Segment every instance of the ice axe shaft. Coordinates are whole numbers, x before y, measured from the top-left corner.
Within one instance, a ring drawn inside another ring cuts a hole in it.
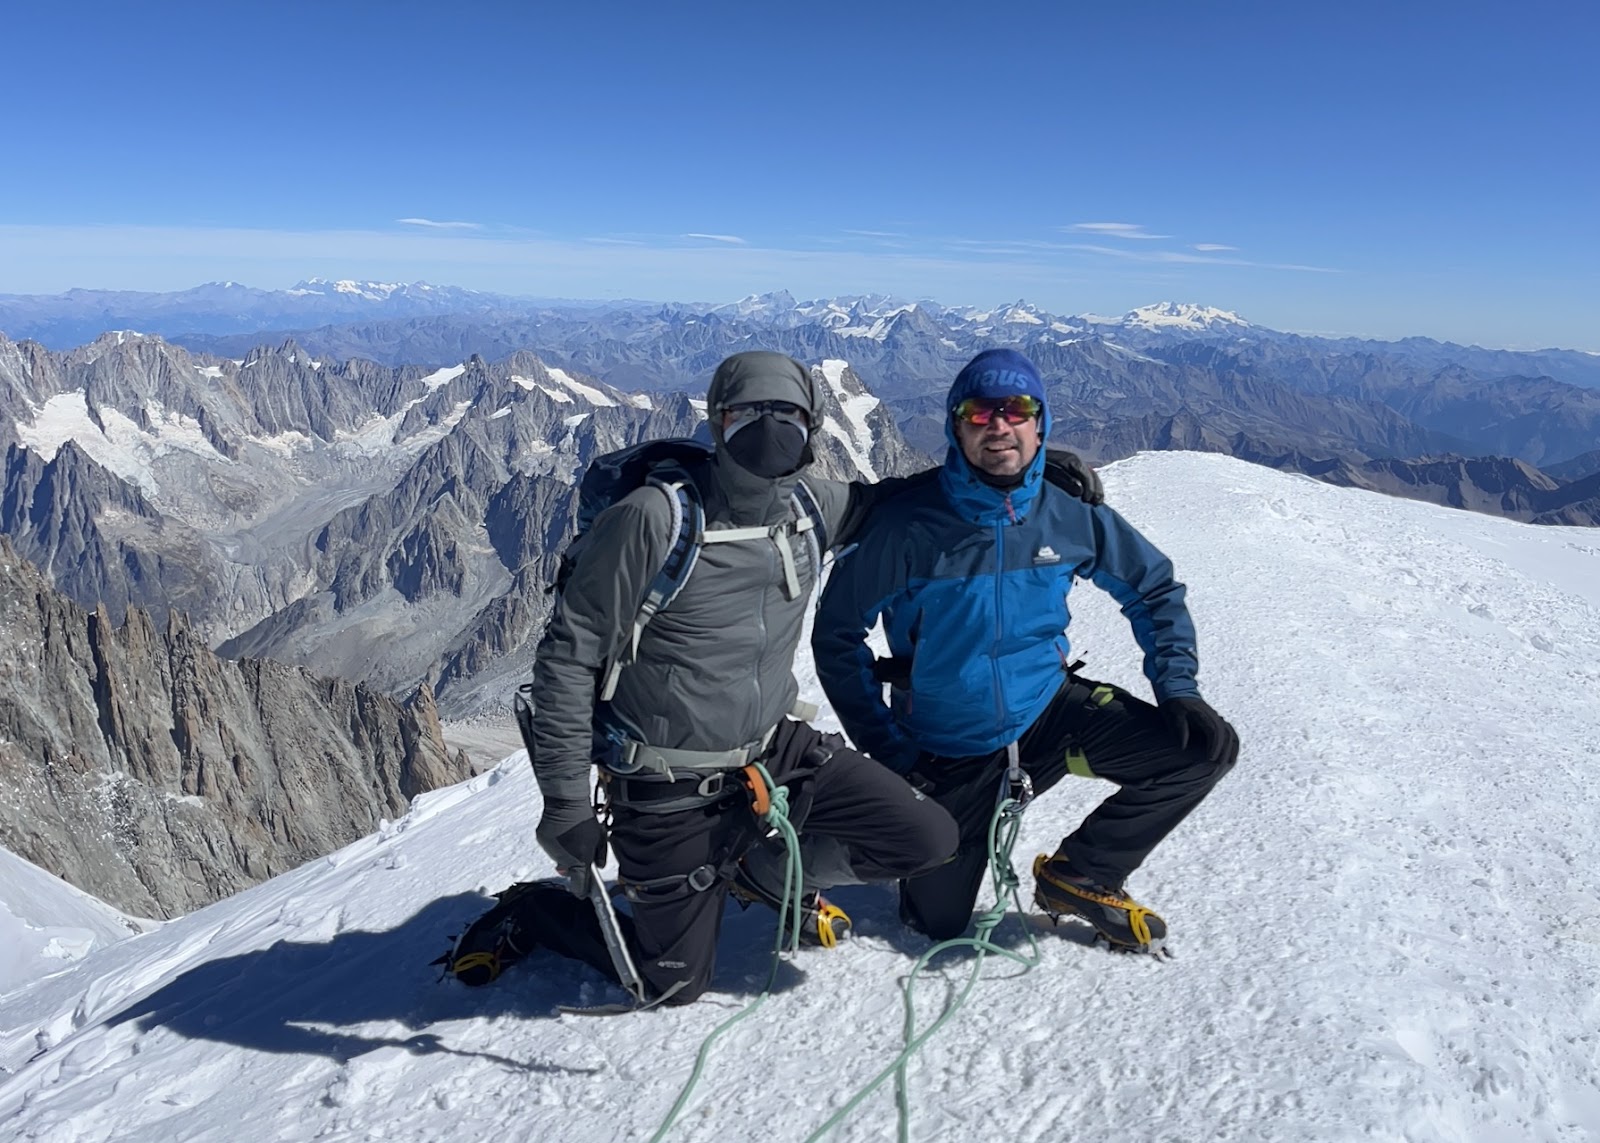
[[[587,867],[588,896],[595,910],[600,929],[618,979],[629,994],[641,1005],[646,1004],[645,987],[634,963],[600,869],[592,864]]]

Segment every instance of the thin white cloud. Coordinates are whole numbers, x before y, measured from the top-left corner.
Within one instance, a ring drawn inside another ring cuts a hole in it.
[[[467,221],[441,221],[418,217],[409,217],[396,219],[397,223],[431,229],[450,230],[473,230],[482,229],[481,224]]]
[[[1105,237],[1111,237],[1134,240],[1153,240],[1167,238],[1171,236],[1148,233],[1142,224],[1135,224],[1119,222],[1081,222],[1060,229],[1071,232],[1089,233]]]
[[[1191,245],[1193,250],[1204,252],[1228,252],[1237,250],[1240,248],[1230,245],[1211,243],[1199,243]]]
[[[845,228],[842,233],[854,236],[874,238],[901,238],[906,237],[904,233]]]
[[[1082,248],[1079,244],[1023,239],[1001,240],[958,238],[941,239],[941,244],[960,253],[1003,256],[1010,255],[1022,255],[1037,256],[1043,253],[1075,250]]]
[[[1234,258],[1212,257],[1175,251],[1141,251],[1085,244],[1074,244],[1069,248],[1108,256],[1119,259],[1148,263],[1214,265],[1321,273],[1341,273],[1338,269],[1308,265],[1260,262]]]
[[[747,245],[746,240],[739,236],[691,232],[682,235],[682,238],[704,240],[736,245]]]

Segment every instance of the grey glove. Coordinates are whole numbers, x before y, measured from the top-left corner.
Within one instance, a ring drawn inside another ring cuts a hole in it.
[[[586,897],[589,891],[590,870],[604,865],[606,860],[606,833],[588,804],[548,801],[536,831],[536,839],[541,847],[554,861],[559,872],[568,878],[568,887],[575,896]]]

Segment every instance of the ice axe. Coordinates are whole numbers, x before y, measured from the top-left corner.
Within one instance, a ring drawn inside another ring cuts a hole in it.
[[[562,1010],[580,1014],[608,1014],[614,1011],[642,1010],[662,1003],[688,983],[679,982],[653,1001],[647,998],[647,989],[635,965],[598,863],[591,863],[579,869],[564,870],[576,895],[587,897],[592,906],[616,976],[634,1004],[630,1007],[604,1006],[592,1009],[563,1007]],[[535,755],[533,720],[532,683],[520,684],[514,695],[513,706],[516,723],[531,763]]]
[[[587,896],[594,908],[602,936],[617,976],[622,985],[639,1006],[647,1004],[645,987],[634,963],[604,880],[598,867],[592,864],[578,875],[587,877]]]

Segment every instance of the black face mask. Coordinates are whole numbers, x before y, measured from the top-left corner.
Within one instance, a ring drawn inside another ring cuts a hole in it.
[[[765,479],[774,479],[792,474],[809,461],[808,435],[792,425],[777,422],[771,415],[762,415],[753,422],[743,426],[731,437],[725,439],[725,448],[734,461],[750,473]]]

